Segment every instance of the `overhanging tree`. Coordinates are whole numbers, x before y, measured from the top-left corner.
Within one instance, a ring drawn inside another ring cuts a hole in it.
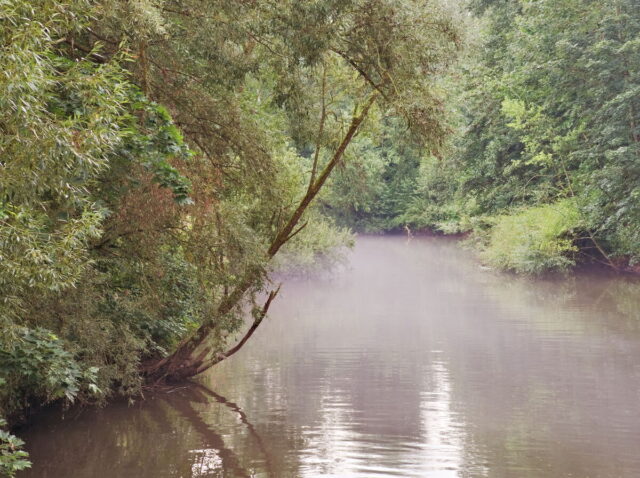
[[[150,365],[146,371],[151,381],[176,380],[199,374],[229,355],[220,353],[213,339],[220,319],[238,311],[247,297],[265,284],[269,261],[307,225],[305,216],[333,171],[342,163],[355,136],[366,133],[365,120],[374,123],[384,116],[397,116],[405,122],[408,135],[434,151],[440,147],[447,130],[440,81],[462,43],[454,15],[442,5],[413,1],[399,3],[385,0],[356,1],[284,2],[259,2],[249,5],[226,7],[216,4],[217,12],[198,3],[179,2],[163,10],[183,28],[203,28],[228,32],[231,13],[244,20],[228,36],[237,48],[235,64],[249,67],[234,84],[213,79],[206,95],[213,99],[213,92],[224,91],[227,98],[244,94],[250,83],[267,96],[263,99],[272,110],[284,112],[288,118],[288,131],[298,151],[308,150],[309,154],[299,158],[308,164],[307,184],[293,205],[276,204],[272,215],[259,217],[259,229],[268,231],[263,251],[256,260],[246,266],[231,288],[222,295],[213,311],[203,318],[198,329],[182,341],[174,352]],[[246,154],[247,138],[233,139],[232,132],[219,127],[211,134],[206,132],[213,126],[206,121],[213,113],[207,110],[197,122],[191,121],[185,131],[213,161],[221,156],[212,145],[212,137],[219,148],[220,134],[227,134],[226,145],[240,155]],[[276,293],[272,291],[263,309],[257,312],[254,322],[242,344],[260,323]],[[192,105],[194,100],[182,98],[173,102],[178,121],[189,112],[181,110],[183,100]],[[156,73],[162,74],[164,57],[155,59],[149,54],[150,64],[156,64]],[[270,164],[269,152],[250,144]],[[230,48],[226,39],[216,46]],[[160,87],[157,94],[162,97],[166,88]],[[269,177],[262,176],[260,180],[269,185]]]

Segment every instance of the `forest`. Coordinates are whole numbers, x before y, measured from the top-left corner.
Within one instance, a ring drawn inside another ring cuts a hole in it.
[[[564,271],[587,262],[621,273],[640,272],[640,10],[637,0],[394,1],[390,0],[0,0],[0,427],[0,474],[11,476],[30,465],[28,457],[9,428],[46,403],[102,403],[116,397],[138,397],[144,390],[193,377],[223,361],[247,342],[266,315],[280,288],[273,273],[337,262],[359,232],[461,235],[485,266],[526,274]]]

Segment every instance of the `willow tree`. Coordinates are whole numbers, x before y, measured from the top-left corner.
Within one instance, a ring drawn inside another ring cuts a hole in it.
[[[145,38],[130,39],[140,51],[136,71],[146,93],[169,105],[176,121],[210,167],[209,177],[216,182],[213,193],[223,198],[241,182],[243,193],[254,196],[245,224],[255,232],[257,252],[251,260],[243,261],[233,280],[217,295],[214,307],[200,321],[197,329],[182,340],[173,353],[150,364],[146,371],[150,381],[177,380],[201,373],[240,348],[260,324],[278,289],[271,291],[264,306],[255,311],[254,322],[240,343],[224,354],[220,352],[217,339],[222,321],[237,314],[250,296],[266,287],[270,261],[309,225],[311,207],[334,170],[350,157],[349,146],[357,135],[373,134],[381,119],[395,116],[403,121],[408,136],[434,153],[440,148],[447,131],[441,81],[462,43],[454,12],[436,2],[373,0],[290,2],[207,2],[188,1],[166,2],[157,12],[162,15],[156,32]],[[282,165],[282,144],[276,149],[272,137],[282,137],[284,127],[285,149],[296,152],[294,160],[305,168],[298,185],[283,195],[279,188],[276,169]],[[193,227],[207,229],[214,222],[221,228],[220,209],[213,206],[204,217],[191,217]],[[222,263],[230,264],[228,255]]]
[[[435,2],[372,0],[267,1],[243,2],[188,0],[96,0],[12,0],[1,4],[2,28],[0,122],[0,252],[4,267],[0,272],[2,334],[0,340],[1,370],[0,408],[20,409],[32,398],[44,401],[64,395],[68,389],[38,390],[47,380],[25,372],[21,357],[39,346],[54,350],[55,364],[46,359],[34,367],[41,373],[61,369],[73,379],[72,399],[83,381],[87,388],[134,395],[141,384],[140,367],[149,380],[174,380],[198,374],[240,348],[261,323],[278,290],[268,290],[273,258],[305,245],[315,254],[342,238],[313,205],[334,171],[354,155],[353,142],[372,134],[390,117],[405,128],[407,137],[426,148],[437,151],[447,130],[440,82],[461,44],[454,14]],[[254,303],[254,324],[238,344],[225,353],[227,337],[241,329],[247,304]],[[262,307],[255,305],[257,294],[266,290],[268,299]]]

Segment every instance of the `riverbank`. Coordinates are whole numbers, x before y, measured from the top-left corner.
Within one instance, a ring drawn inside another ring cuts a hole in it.
[[[628,256],[612,259],[605,255],[599,245],[594,244],[593,239],[584,239],[571,241],[572,248],[563,252],[569,261],[561,264],[563,267],[540,267],[531,272],[538,274],[572,271],[578,273],[588,270],[598,270],[606,274],[619,274],[636,277],[640,277],[640,264],[632,264],[632,258]],[[408,239],[424,237],[446,238],[452,240],[459,241],[460,247],[474,252],[479,262],[486,266],[494,267],[499,270],[521,273],[527,273],[528,271],[511,268],[491,263],[484,253],[487,247],[488,235],[486,230],[481,232],[469,230],[450,233],[434,228],[423,227],[419,228],[413,228],[406,225],[374,233],[364,233],[364,235],[379,235],[402,236]]]

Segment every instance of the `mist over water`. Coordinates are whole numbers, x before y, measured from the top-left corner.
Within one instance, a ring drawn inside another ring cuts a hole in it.
[[[585,273],[550,279],[533,279],[485,270],[454,242],[440,238],[364,237],[359,237],[347,267],[323,277],[287,279],[266,321],[242,351],[210,372],[199,386],[188,386],[150,396],[133,406],[114,404],[103,409],[70,410],[63,419],[53,411],[38,419],[37,425],[19,432],[26,440],[34,467],[19,477],[361,477],[386,476],[450,478],[459,477],[640,477],[640,284],[624,278]]]

